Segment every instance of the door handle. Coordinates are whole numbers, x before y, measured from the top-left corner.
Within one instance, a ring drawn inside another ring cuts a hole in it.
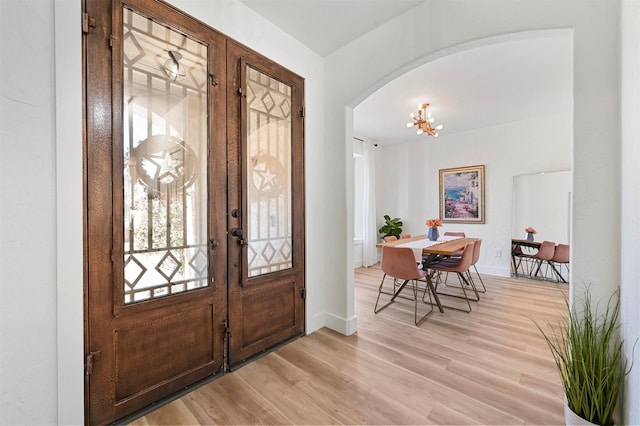
[[[231,235],[237,238],[238,238],[238,243],[242,246],[246,245],[245,244],[245,242],[243,238],[243,232],[241,228],[233,228],[231,231]]]

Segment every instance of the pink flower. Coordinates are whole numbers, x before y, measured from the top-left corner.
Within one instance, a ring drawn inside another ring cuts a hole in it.
[[[426,225],[430,228],[438,227],[442,226],[442,223],[440,219],[430,219],[426,221]]]

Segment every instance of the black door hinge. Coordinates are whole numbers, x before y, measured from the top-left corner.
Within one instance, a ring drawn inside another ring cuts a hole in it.
[[[301,289],[300,287],[299,293],[300,291],[300,296],[304,299],[306,299],[306,289],[307,288],[303,287]]]
[[[93,351],[86,355],[85,360],[85,375],[89,376],[90,375],[92,374],[94,366],[94,362],[98,359],[101,352],[99,351]]]
[[[90,29],[96,27],[96,21],[94,17],[90,17],[88,13],[82,13],[82,33],[85,34],[89,33]]]
[[[219,84],[217,79],[214,73],[209,73],[210,83],[213,86],[217,86]]]
[[[305,108],[304,106],[300,106],[300,115],[303,119],[305,116],[305,112],[306,114]]]
[[[246,98],[247,96],[242,87],[239,87],[238,89],[238,93],[240,97]]]
[[[219,244],[219,242],[215,239],[210,239],[209,242],[209,246],[211,250],[216,250],[218,248]]]

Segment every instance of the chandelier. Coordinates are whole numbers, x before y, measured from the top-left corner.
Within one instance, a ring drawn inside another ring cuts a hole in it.
[[[407,123],[407,127],[410,128],[414,126],[418,127],[417,132],[416,130],[417,135],[426,134],[434,137],[438,137],[438,133],[437,131],[442,129],[443,125],[441,124],[434,126],[432,124],[435,120],[430,111],[426,111],[431,104],[426,103],[418,104],[418,108],[417,115],[411,112],[410,116],[414,121]]]

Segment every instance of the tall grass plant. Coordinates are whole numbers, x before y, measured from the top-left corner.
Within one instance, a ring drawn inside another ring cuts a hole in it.
[[[619,336],[620,295],[618,291],[609,299],[604,313],[600,315],[592,309],[590,292],[587,288],[581,306],[574,304],[571,309],[567,303],[568,315],[565,320],[561,320],[557,326],[550,325],[550,331],[545,331],[536,322],[536,325],[543,335],[552,353],[563,385],[568,406],[576,414],[592,423],[600,425],[614,425],[613,417],[620,390],[626,375],[630,372],[631,366],[627,368],[627,363],[622,350],[623,342]]]

